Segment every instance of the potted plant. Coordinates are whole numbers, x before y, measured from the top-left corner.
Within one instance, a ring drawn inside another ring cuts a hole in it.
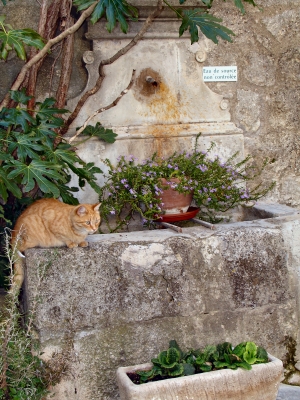
[[[275,400],[280,382],[282,377],[283,365],[281,361],[267,353],[266,350],[252,342],[243,342],[233,348],[231,343],[227,342],[217,345],[208,345],[203,349],[191,350],[184,352],[180,349],[176,341],[172,340],[169,344],[168,350],[160,352],[158,356],[151,360],[152,364],[143,364],[130,367],[120,367],[117,371],[117,379],[121,400],[167,400],[180,399],[199,400],[203,399],[208,400]]]
[[[250,165],[250,155],[241,161],[237,161],[237,153],[224,162],[217,156],[213,158],[210,154],[214,144],[205,152],[195,150],[190,153],[185,151],[173,154],[166,158],[161,158],[155,152],[151,158],[139,163],[133,155],[127,157],[120,156],[115,166],[106,158],[105,163],[108,167],[107,181],[101,189],[100,201],[102,202],[101,215],[108,225],[111,231],[115,231],[127,223],[137,211],[142,217],[142,222],[147,223],[160,218],[167,211],[163,194],[164,190],[171,190],[188,198],[188,204],[192,199],[194,204],[199,210],[199,218],[213,222],[217,222],[216,213],[223,212],[242,204],[250,204],[261,198],[274,186],[273,182],[266,187],[257,186],[252,190],[246,189],[246,183],[259,175],[269,162],[267,159],[260,168]],[[109,224],[109,215],[115,215],[117,222],[116,226],[113,230]]]

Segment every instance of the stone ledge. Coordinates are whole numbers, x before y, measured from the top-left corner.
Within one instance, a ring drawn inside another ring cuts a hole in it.
[[[297,244],[300,240],[300,215],[288,215],[269,219],[274,224],[259,220],[220,225],[215,232],[202,227],[184,229],[184,234],[179,234],[169,230],[94,236],[89,238],[90,246],[86,248],[31,249],[26,252],[26,276],[24,289],[27,309],[31,307],[38,282],[40,266],[50,262],[44,280],[39,288],[39,302],[37,306],[35,325],[42,347],[48,354],[52,348],[62,348],[67,334],[71,334],[77,356],[71,367],[74,374],[66,379],[57,387],[54,399],[65,400],[72,398],[96,400],[100,399],[111,400],[118,398],[114,375],[117,367],[145,362],[167,346],[169,340],[174,339],[185,346],[197,348],[208,343],[216,343],[227,340],[235,344],[244,340],[252,340],[267,348],[269,352],[283,360],[287,351],[283,343],[286,337],[291,337],[298,341],[299,329],[299,279],[297,275],[299,248],[291,244],[291,236]],[[73,397],[75,388],[79,397]]]

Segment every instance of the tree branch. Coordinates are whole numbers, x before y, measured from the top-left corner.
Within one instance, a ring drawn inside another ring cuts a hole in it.
[[[22,68],[11,88],[11,90],[18,90],[24,79],[28,70],[35,64],[43,58],[51,48],[55,44],[77,31],[83,23],[92,13],[98,1],[95,1],[89,8],[84,11],[74,25],[67,29],[55,38],[49,40],[41,51],[28,61]],[[7,94],[3,100],[0,105],[0,112],[2,108],[7,106],[10,100],[9,94]]]
[[[105,107],[101,108],[96,111],[90,116],[87,119],[81,128],[79,129],[78,130],[74,136],[70,138],[68,142],[70,143],[72,142],[81,134],[88,124],[95,116],[116,106],[121,99],[131,88],[133,84],[135,76],[135,70],[133,70],[131,79],[126,89],[124,89],[116,99],[109,105]]]
[[[62,55],[61,63],[62,69],[58,88],[59,88],[56,94],[56,100],[55,107],[59,108],[63,108],[65,105],[67,94],[71,76],[72,66],[72,60],[74,44],[74,34],[70,34],[67,38],[64,39],[62,50],[63,50]],[[70,5],[69,0],[65,0],[62,4],[62,9],[61,11],[65,13],[62,17],[63,23],[62,29],[68,29],[74,25],[74,21],[70,14],[70,10],[68,10],[68,6],[72,6]]]
[[[71,123],[75,120],[79,113],[81,109],[89,97],[95,94],[100,88],[105,77],[103,66],[111,64],[127,52],[141,40],[143,36],[149,28],[156,17],[157,18],[163,10],[162,0],[158,0],[156,9],[150,14],[143,25],[141,29],[133,39],[125,47],[118,51],[115,55],[108,59],[101,61],[99,67],[99,76],[96,82],[94,87],[86,92],[84,94],[80,99],[75,108],[66,121],[64,125],[60,130],[59,134],[62,136],[67,132]]]
[[[60,4],[60,0],[55,0],[50,3],[50,0],[43,0],[41,7],[40,13],[40,17],[38,31],[39,35],[48,41],[54,35],[57,28],[57,21],[59,10]],[[33,65],[27,73],[28,77],[28,83],[25,87],[27,86],[27,95],[34,97],[28,101],[28,108],[33,110],[35,107],[35,93],[36,89],[37,75],[39,70],[42,65],[45,56]],[[33,47],[32,46],[30,53],[30,59],[31,59],[38,54],[38,49]],[[24,88],[24,78],[23,80],[23,86]]]

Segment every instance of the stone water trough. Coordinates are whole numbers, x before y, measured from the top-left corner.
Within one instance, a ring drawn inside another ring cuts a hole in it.
[[[180,233],[167,229],[90,236],[88,248],[33,249],[26,251],[26,277],[24,289],[24,304],[29,311],[36,304],[35,326],[45,357],[49,357],[53,351],[68,350],[69,369],[60,383],[53,388],[56,400],[74,399],[110,400],[119,398],[115,376],[117,367],[147,362],[168,346],[169,340],[174,339],[184,348],[195,348],[228,340],[234,345],[245,340],[254,341],[263,346],[273,355],[285,361],[298,358],[293,344],[298,343],[299,329],[300,231],[300,215],[297,210],[277,204],[260,204],[247,212],[247,221],[216,225],[214,230],[201,226],[186,228]],[[39,277],[46,266],[44,278]]]

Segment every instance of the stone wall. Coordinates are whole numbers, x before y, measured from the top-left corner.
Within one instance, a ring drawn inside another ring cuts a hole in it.
[[[298,213],[290,209],[277,208],[266,214],[282,215],[272,218],[220,225],[214,230],[198,226],[194,228],[183,228],[183,233],[179,234],[169,230],[162,230],[90,236],[88,248],[63,249],[31,249],[26,252],[26,274],[25,291],[27,308],[32,309],[36,293],[38,298],[35,321],[35,328],[46,357],[69,346],[70,369],[61,383],[54,388],[56,400],[72,399],[109,400],[118,398],[115,374],[117,367],[147,362],[168,346],[168,341],[175,338],[182,347],[199,347],[228,340],[234,345],[246,340],[252,340],[267,348],[270,353],[286,361],[291,358],[291,349],[287,344],[299,341],[299,266],[300,218]],[[44,278],[40,281],[40,271],[48,264]],[[300,355],[292,354],[297,360]]]
[[[232,121],[244,131],[245,151],[261,161],[265,156],[277,160],[268,171],[266,177],[277,180],[277,185],[273,193],[270,197],[280,202],[294,206],[299,206],[299,137],[298,133],[299,121],[299,115],[297,111],[299,104],[299,91],[295,88],[299,87],[299,34],[299,2],[295,0],[268,0],[256,2],[262,7],[262,11],[246,6],[247,13],[242,19],[229,1],[224,4],[219,0],[220,9],[216,10],[216,16],[222,16],[224,24],[231,28],[236,34],[233,44],[223,43],[219,46],[210,45],[209,58],[209,65],[224,65],[237,64],[239,73],[237,84],[231,83],[226,83],[226,88],[231,95],[230,106]],[[209,87],[218,92],[223,90],[224,84],[207,83]]]
[[[72,133],[98,104],[105,105],[128,84],[129,69],[123,68],[124,63],[138,69],[143,65],[158,70],[163,78],[164,89],[169,91],[161,104],[159,95],[145,107],[138,113],[140,107],[132,108],[132,102],[139,95],[136,91],[124,98],[123,105],[119,105],[119,110],[110,111],[97,119],[107,126],[115,126],[120,138],[114,145],[91,142],[78,149],[82,157],[102,165],[102,158],[109,157],[114,161],[118,155],[135,153],[142,158],[154,151],[170,152],[179,148],[192,148],[194,135],[201,130],[206,137],[206,142],[213,139],[219,143],[218,151],[227,155],[238,149],[243,153],[251,153],[259,163],[266,157],[277,161],[265,172],[265,180],[277,180],[277,186],[267,199],[297,207],[300,203],[298,147],[299,105],[298,83],[299,79],[299,0],[257,0],[262,9],[245,4],[246,13],[243,17],[231,1],[214,0],[214,15],[223,18],[223,23],[236,33],[232,44],[222,41],[217,45],[201,36],[200,42],[189,47],[187,38],[178,39],[175,25],[172,21],[171,38],[166,37],[164,29],[157,28],[160,38],[154,43],[149,32],[147,42],[152,44],[145,53],[145,42],[120,61],[121,69],[116,64],[111,71],[120,71],[111,77],[110,66],[106,68],[107,78],[99,94],[92,98],[83,113],[74,124]],[[117,28],[111,36],[102,29],[104,22],[92,26],[84,26],[77,36],[76,55],[68,106],[72,108],[77,95],[87,88],[93,78],[90,65],[105,56],[132,34],[136,28],[133,24],[128,35],[122,38]],[[30,25],[36,29],[39,11],[36,0],[17,0],[8,3],[6,7],[0,5],[0,13],[7,13],[7,21],[18,28]],[[236,65],[238,69],[238,82],[202,82],[201,75],[202,66]],[[1,94],[5,93],[21,63],[14,57],[6,63],[0,61],[1,77]],[[39,91],[49,94],[47,74],[56,55],[51,54],[39,83]],[[81,64],[81,58],[86,50],[94,52],[92,59],[85,58],[89,72],[88,78]],[[212,117],[208,115],[207,102],[212,95],[217,100]],[[94,200],[95,194],[88,189],[79,196],[84,201]],[[173,50],[163,50],[163,64],[157,68],[158,54],[172,42]],[[180,89],[173,79],[180,73],[183,78]],[[194,58],[199,51],[205,55],[200,63]],[[119,115],[130,115],[130,121],[120,121]],[[181,73],[168,71],[170,63]],[[136,4],[151,4],[146,0],[135,0]],[[59,76],[59,62],[55,68],[54,76]],[[155,121],[151,116],[151,109],[157,117]],[[99,175],[99,184],[103,183],[103,178]],[[222,106],[226,109],[218,108],[223,98]],[[136,119],[132,121],[136,110]],[[202,110],[206,113],[203,119]],[[195,0],[192,4],[200,4]]]

